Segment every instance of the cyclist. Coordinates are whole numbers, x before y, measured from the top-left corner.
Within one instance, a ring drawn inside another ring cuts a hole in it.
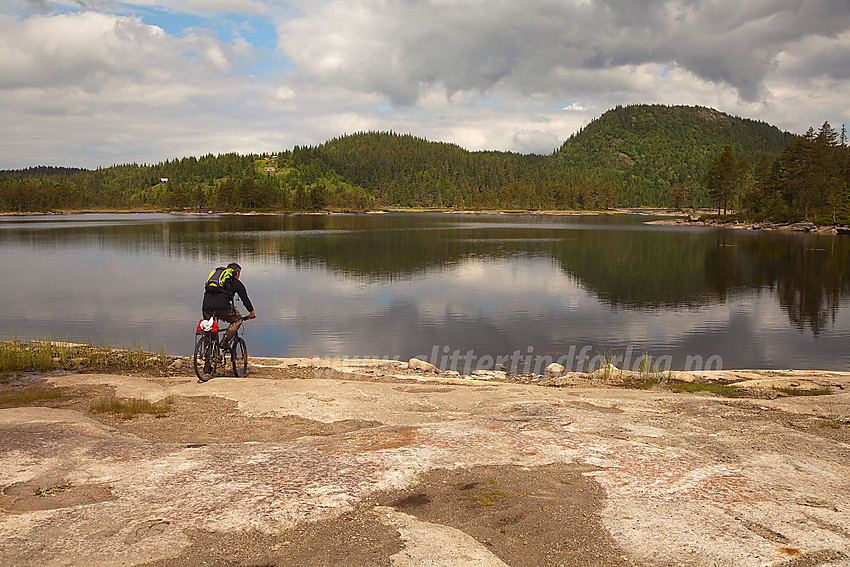
[[[239,279],[241,271],[239,264],[233,262],[224,267],[218,267],[211,272],[206,281],[202,309],[204,319],[208,319],[214,315],[220,319],[230,324],[223,338],[221,346],[223,350],[229,351],[229,342],[236,334],[243,320],[256,317],[253,306],[248,296],[244,285]],[[243,317],[236,308],[233,302],[236,293],[250,313],[247,317]]]

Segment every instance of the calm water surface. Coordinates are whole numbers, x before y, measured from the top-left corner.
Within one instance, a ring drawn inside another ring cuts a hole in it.
[[[849,369],[850,238],[645,225],[638,216],[455,215],[429,214],[290,216],[71,215],[0,218],[0,256],[6,281],[6,307],[0,314],[5,336],[106,341],[115,346],[139,344],[174,354],[191,354],[206,276],[213,267],[237,260],[243,267],[242,277],[260,318],[247,324],[245,336],[252,354],[270,356],[425,357],[443,367],[493,367],[496,363],[537,365],[560,358],[577,369],[581,354],[623,356],[631,367],[643,353],[667,358],[676,369],[692,366]]]

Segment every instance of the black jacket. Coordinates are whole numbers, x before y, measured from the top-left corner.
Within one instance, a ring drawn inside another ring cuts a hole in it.
[[[226,280],[223,287],[213,291],[205,291],[203,305],[204,311],[216,311],[223,310],[231,305],[235,294],[237,294],[250,314],[254,310],[253,306],[249,298],[245,287],[240,280],[235,277],[231,277]]]

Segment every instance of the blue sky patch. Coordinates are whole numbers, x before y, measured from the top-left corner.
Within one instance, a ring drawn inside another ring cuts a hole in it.
[[[266,48],[272,50],[276,49],[278,37],[276,29],[272,20],[262,16],[245,17],[234,14],[229,14],[213,17],[206,17],[194,15],[140,7],[128,6],[132,9],[124,15],[132,15],[138,17],[146,24],[161,27],[167,34],[179,37],[184,35],[189,28],[211,30],[217,35],[218,39],[224,43],[230,43],[236,35],[245,39],[255,48]]]
[[[490,97],[483,98],[477,101],[485,106],[492,107],[504,107],[505,105],[500,100]]]
[[[255,57],[238,68],[242,73],[258,76],[264,76],[271,72],[292,68],[292,63],[277,51],[278,34],[272,19],[262,16],[253,16],[247,17],[234,14],[227,14],[208,17],[138,6],[126,5],[128,9],[124,15],[138,17],[146,24],[159,27],[171,36],[180,37],[185,36],[190,29],[200,33],[206,30],[215,35],[219,41],[225,44],[231,44],[237,36],[251,44]]]

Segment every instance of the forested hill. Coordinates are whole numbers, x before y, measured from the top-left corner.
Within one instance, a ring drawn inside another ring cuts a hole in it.
[[[402,206],[475,207],[501,207],[500,193],[507,185],[517,182],[531,183],[540,179],[545,160],[542,156],[497,152],[470,152],[454,144],[430,141],[410,135],[400,135],[392,133],[364,132],[335,138],[315,148],[296,148],[292,155],[299,162],[313,158],[350,181],[367,189],[382,201]]]
[[[553,155],[543,156],[496,152],[470,152],[454,144],[431,142],[413,136],[373,132],[353,134],[333,139],[317,147],[297,149],[303,160],[314,160],[395,205],[488,208],[569,208],[623,206],[706,206],[711,203],[706,176],[709,164],[728,145],[744,165],[753,166],[763,155],[776,156],[795,136],[766,123],[735,117],[704,107],[635,105],[611,109],[568,140]]]
[[[776,156],[795,136],[763,122],[731,116],[710,108],[682,106],[631,105],[610,110],[568,139],[553,157],[552,168],[563,176],[585,178],[597,184],[609,182],[616,186],[619,202],[631,205],[680,206],[709,204],[706,173],[713,159],[729,144],[737,157],[752,166],[765,154]],[[680,193],[676,197],[684,202],[673,203],[676,184]]]

